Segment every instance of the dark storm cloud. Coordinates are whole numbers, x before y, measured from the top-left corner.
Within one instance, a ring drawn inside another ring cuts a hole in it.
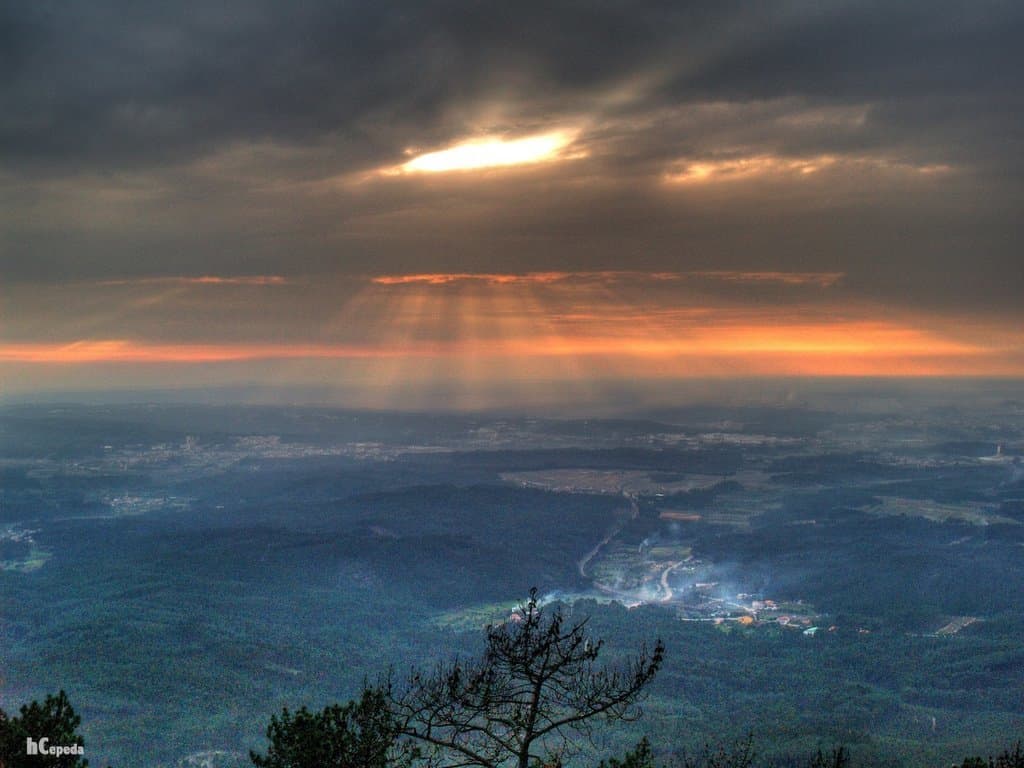
[[[1020,86],[1020,72],[1024,70],[1024,51],[1019,40],[1024,28],[1024,7],[1016,3],[808,3],[801,13],[788,15],[784,24],[768,25],[746,46],[712,62],[700,72],[674,80],[667,91],[681,100],[697,98],[767,99],[789,94],[824,103],[871,103],[876,105],[872,138],[877,142],[931,143],[955,160],[1019,165],[1024,115],[1024,98]]]
[[[951,94],[981,89],[1015,91],[1019,65],[1024,61],[1018,39],[1023,14],[1018,4],[938,2],[872,3],[805,3],[780,16],[782,23],[765,25],[745,48],[724,56],[696,76],[677,83],[684,90],[747,98],[766,98],[789,92],[842,100],[871,100]]]
[[[3,38],[16,39],[5,84],[4,156],[11,162],[24,161],[109,165],[158,162],[208,150],[219,142],[259,139],[302,141],[328,134],[353,144],[352,164],[373,164],[376,152],[394,152],[388,126],[416,127],[418,140],[429,140],[434,129],[442,139],[446,111],[505,87],[521,97],[544,88],[552,99],[620,76],[643,64],[654,33],[663,45],[672,28],[659,22],[668,11],[657,8],[642,22],[624,6],[595,11],[584,4],[555,8],[546,3],[486,4],[420,3],[203,3],[157,4],[109,3],[28,5],[18,14],[12,10],[3,21]]]
[[[764,99],[798,96],[825,103],[911,101],[911,112],[886,111],[896,129],[938,101],[949,120],[962,120],[961,98],[972,93],[978,120],[991,131],[1019,117],[1016,81],[1024,65],[1019,39],[1022,13],[1015,4],[775,4],[769,13],[763,5],[655,3],[534,3],[397,2],[393,3],[28,3],[8,8],[0,22],[4,68],[0,145],[6,164],[112,167],[166,162],[208,151],[225,142],[266,139],[295,142],[333,135],[343,165],[372,165],[414,139],[420,143],[443,140],[459,130],[457,111],[477,100],[499,97],[520,101],[526,119],[566,105],[581,109],[608,84],[657,71],[664,80],[640,109],[705,100]],[[930,117],[943,116],[942,108],[932,106]]]
[[[1019,3],[884,3],[476,2],[291,3],[255,2],[7,3],[0,11],[0,268],[3,279],[46,281],[202,274],[284,274],[443,270],[614,269],[625,259],[639,269],[779,269],[844,271],[846,289],[873,299],[1012,309],[1024,283],[1017,250],[1024,152],[1022,91],[1024,11]],[[402,162],[409,146],[432,150],[486,129],[518,136],[565,125],[580,125],[578,143],[588,157],[500,177],[374,179],[356,184],[353,177]],[[702,191],[660,183],[665,175],[690,163],[765,157],[831,164],[822,181],[789,175]]]

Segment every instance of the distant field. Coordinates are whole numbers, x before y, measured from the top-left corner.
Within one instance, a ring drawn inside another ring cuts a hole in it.
[[[702,515],[697,513],[668,509],[659,509],[659,518],[663,520],[668,520],[690,522],[701,521]]]
[[[923,499],[910,499],[895,497],[882,497],[882,503],[865,509],[868,513],[884,516],[902,516],[919,517],[935,522],[943,522],[954,520],[979,525],[1001,524],[1019,525],[1019,522],[1011,518],[997,514],[988,506],[976,504],[945,504]]]
[[[0,561],[0,570],[27,573],[37,570],[45,565],[47,561],[51,558],[52,552],[34,546],[30,548],[25,556],[20,558],[14,558]]]
[[[491,603],[483,603],[463,608],[440,612],[433,618],[432,623],[437,626],[457,630],[477,630],[492,624],[498,624],[508,620],[509,616],[513,614],[520,603],[514,600]]]
[[[958,616],[953,618],[934,633],[938,636],[946,636],[955,634],[979,620],[976,616]]]
[[[40,569],[52,556],[52,551],[39,546],[33,537],[36,532],[18,528],[17,526],[8,526],[0,530],[0,571],[6,571],[27,573]]]
[[[561,492],[628,493],[648,495],[677,493],[709,488],[721,480],[721,476],[702,474],[689,474],[674,476],[682,479],[668,481],[656,479],[651,476],[658,474],[639,470],[554,469],[529,471],[504,472],[500,475],[503,480],[529,487]]]

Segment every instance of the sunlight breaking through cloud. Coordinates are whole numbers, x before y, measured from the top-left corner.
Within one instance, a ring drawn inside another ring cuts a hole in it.
[[[418,154],[403,164],[381,171],[385,175],[393,175],[477,170],[500,167],[545,163],[577,156],[562,153],[576,138],[575,132],[559,130],[515,139],[500,137],[486,137],[466,140],[441,150]]]

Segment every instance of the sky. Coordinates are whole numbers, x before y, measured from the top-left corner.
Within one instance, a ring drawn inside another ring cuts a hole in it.
[[[768,377],[1024,377],[1024,262],[1020,251],[1024,189],[1024,6],[1016,2],[410,2],[41,2],[0,4],[0,396],[67,391],[257,385],[283,391],[314,387],[328,400],[388,406],[485,406],[546,386],[570,398],[599,397],[603,381],[677,382]]]

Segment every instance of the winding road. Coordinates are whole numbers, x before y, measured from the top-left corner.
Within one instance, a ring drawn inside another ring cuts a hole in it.
[[[673,570],[684,563],[686,561],[678,561],[668,566],[662,573],[660,580],[660,585],[663,592],[660,602],[669,602],[674,598],[674,593],[668,582],[669,575]]]
[[[622,495],[627,499],[630,505],[631,513],[628,520],[623,522],[611,531],[578,561],[578,571],[581,577],[589,578],[585,569],[589,563],[600,551],[605,546],[617,535],[621,532],[627,523],[637,519],[639,515],[639,507],[635,495],[626,491],[622,491]],[[595,587],[607,591],[614,591],[595,582]]]

